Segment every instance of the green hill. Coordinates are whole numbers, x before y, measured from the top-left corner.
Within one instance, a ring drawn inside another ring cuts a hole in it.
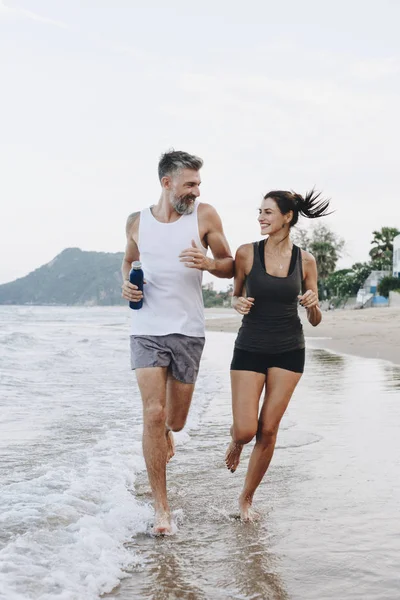
[[[123,253],[111,253],[82,251],[78,248],[68,248],[63,251],[50,262],[33,271],[27,275],[12,282],[0,285],[0,305],[104,305],[126,305],[127,301],[121,297],[121,277],[120,270],[123,257]],[[232,285],[224,292],[218,292],[214,290],[212,284],[206,284],[203,288],[203,299],[205,307],[228,306],[230,302]]]
[[[9,283],[0,285],[0,304],[63,305],[109,305],[126,304],[125,300],[121,298],[121,278],[120,271],[123,253],[111,253],[82,251],[78,248],[68,248],[63,251],[50,262],[33,271],[26,276]]]

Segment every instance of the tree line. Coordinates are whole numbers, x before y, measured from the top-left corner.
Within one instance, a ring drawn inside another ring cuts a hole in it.
[[[339,303],[348,298],[356,295],[372,271],[387,271],[391,273],[384,277],[379,284],[378,292],[387,298],[390,290],[396,290],[400,288],[400,280],[392,276],[393,260],[393,240],[400,232],[397,228],[385,227],[372,232],[371,249],[369,253],[369,261],[354,263],[351,268],[336,270],[336,266],[339,259],[343,254],[345,247],[345,241],[324,225],[319,225],[309,233],[299,229],[294,237],[296,243],[313,254],[316,259],[319,277],[319,294],[321,299],[334,299]]]

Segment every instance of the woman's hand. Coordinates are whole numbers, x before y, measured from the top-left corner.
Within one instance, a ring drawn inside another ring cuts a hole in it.
[[[307,309],[307,316],[308,320],[313,327],[317,326],[321,322],[322,314],[319,307],[319,303],[317,294],[311,290],[307,290],[304,294],[299,296],[299,303]]]
[[[317,294],[312,290],[308,289],[303,295],[298,295],[300,305],[308,309],[318,306],[319,302]]]
[[[244,315],[248,314],[249,313],[251,308],[254,304],[254,298],[248,297],[247,298],[243,297],[238,297],[234,296],[232,299],[232,306],[239,314]]]

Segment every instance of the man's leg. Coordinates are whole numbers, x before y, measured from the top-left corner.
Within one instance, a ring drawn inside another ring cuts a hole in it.
[[[171,335],[169,345],[172,357],[171,368],[168,374],[166,407],[167,413],[167,427],[168,459],[172,457],[174,453],[174,444],[172,431],[180,431],[185,425],[191,403],[205,339],[181,335]]]
[[[166,429],[166,403],[167,367],[151,367],[149,368],[136,368],[136,375],[143,403],[143,450],[148,476],[154,499],[155,517],[154,532],[160,534],[171,533],[171,522],[170,511],[167,499],[166,480],[167,446]]]
[[[166,410],[167,414],[166,427],[167,453],[167,463],[175,455],[175,444],[172,432],[179,432],[185,425],[190,406],[195,384],[187,384],[174,379],[171,373],[169,372],[167,384],[167,395]]]
[[[184,383],[174,378],[169,372],[167,382],[166,409],[166,422],[168,429],[176,432],[182,430],[186,422],[194,390],[195,384],[189,383]]]

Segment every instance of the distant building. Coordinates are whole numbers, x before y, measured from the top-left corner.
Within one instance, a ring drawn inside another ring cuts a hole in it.
[[[391,274],[390,271],[379,271],[375,270],[377,271],[372,271],[368,277],[365,281],[362,288],[358,291],[357,298],[357,303],[363,306],[372,306],[387,305],[388,302],[386,298],[383,297],[378,294],[378,286],[381,280],[385,277]]]
[[[377,294],[379,284],[382,279],[387,276],[391,274],[390,271],[384,270],[380,271],[376,270],[371,272],[367,279],[365,281],[363,286],[366,291],[374,295]]]
[[[393,243],[393,276],[395,277],[399,277],[400,279],[400,235],[399,235],[394,238]]]

